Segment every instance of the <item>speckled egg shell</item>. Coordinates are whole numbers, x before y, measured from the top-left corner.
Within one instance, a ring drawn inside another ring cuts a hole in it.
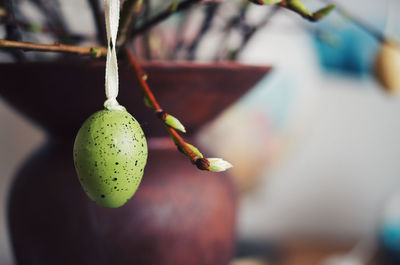
[[[146,138],[138,122],[127,111],[111,110],[106,109],[97,112],[92,115],[84,122],[77,135],[75,140],[73,153],[75,166],[81,185],[88,196],[100,206],[110,208],[116,208],[121,206],[127,202],[133,195],[136,191],[141,181],[148,154]]]

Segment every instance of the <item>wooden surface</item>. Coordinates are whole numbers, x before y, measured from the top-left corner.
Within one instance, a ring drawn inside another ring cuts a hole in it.
[[[325,260],[332,255],[345,254],[353,248],[355,242],[332,242],[317,240],[288,240],[281,243],[282,256],[275,262],[271,262],[253,257],[249,257],[233,260],[230,265],[322,265],[324,260]],[[364,265],[382,265],[376,260]]]
[[[313,240],[292,240],[286,242],[283,244],[284,252],[285,256],[280,265],[320,265],[327,258],[332,255],[341,254],[345,254],[353,248],[355,242],[333,242]],[[377,263],[370,263],[367,265],[380,265]]]

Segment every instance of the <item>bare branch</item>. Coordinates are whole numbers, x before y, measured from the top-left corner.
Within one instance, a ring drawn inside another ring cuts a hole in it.
[[[105,27],[104,28],[105,22],[104,15],[102,11],[101,10],[98,0],[88,0],[91,7],[93,17],[95,21],[96,28],[97,34],[97,38],[99,42],[101,45],[105,45],[107,42]]]
[[[6,40],[0,40],[0,49],[20,49],[26,51],[34,51],[51,52],[55,52],[68,53],[80,55],[89,55],[95,57],[101,57],[106,56],[108,50],[104,47],[86,47],[67,45],[61,44],[57,42],[53,44],[43,44],[27,42],[21,42]]]

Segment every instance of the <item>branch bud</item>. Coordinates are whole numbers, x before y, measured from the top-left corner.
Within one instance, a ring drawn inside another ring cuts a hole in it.
[[[178,119],[173,116],[169,114],[166,114],[166,116],[164,120],[164,123],[169,126],[184,133],[186,133],[185,127],[183,125]]]
[[[146,95],[144,96],[143,97],[143,101],[146,107],[150,108],[151,110],[153,107],[150,101]]]
[[[0,7],[0,17],[2,18],[7,16],[7,12],[4,8]]]
[[[135,9],[135,13],[139,13],[141,10],[143,6],[143,0],[139,0],[136,2]]]
[[[333,5],[330,5],[326,7],[320,9],[313,13],[312,17],[316,20],[319,20],[323,18],[329,14],[335,7],[335,5],[331,4]]]
[[[301,1],[297,0],[289,0],[288,3],[291,7],[302,14],[309,16],[311,16],[313,15],[312,12],[309,11]]]
[[[203,158],[203,156],[201,152],[194,146],[188,143],[184,143],[200,158]]]
[[[172,2],[169,8],[169,10],[171,13],[176,11],[179,5],[179,1],[176,0]]]
[[[96,58],[102,57],[101,56],[101,51],[102,50],[98,49],[91,47],[90,50],[90,55]]]
[[[41,31],[42,29],[40,25],[36,24],[32,24],[28,26],[29,30],[29,31],[34,32],[36,33]]]
[[[208,158],[207,160],[210,162],[210,166],[209,166],[208,170],[214,172],[219,172],[224,171],[228,169],[233,167],[233,165],[226,161],[220,158]]]

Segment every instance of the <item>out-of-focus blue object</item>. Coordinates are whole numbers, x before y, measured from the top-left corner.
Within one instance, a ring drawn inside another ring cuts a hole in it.
[[[382,242],[385,247],[392,250],[398,252],[400,255],[400,221],[398,222],[388,222],[384,224],[383,225],[381,231]],[[399,206],[399,212],[400,210],[400,204]],[[400,261],[399,259],[399,263],[400,265]]]
[[[345,19],[340,19],[337,14],[333,19],[327,19],[320,22],[318,24],[314,29],[314,40],[320,63],[323,69],[327,71],[332,71],[356,75],[361,75],[369,74],[373,66],[374,59],[379,45],[375,39],[362,29]]]
[[[384,265],[400,265],[400,222],[396,223],[387,223],[382,226],[380,234],[380,252]],[[399,212],[400,210],[400,204],[399,206]]]
[[[383,218],[379,231],[380,245],[381,254],[385,265],[400,265],[400,190],[386,203],[385,212]]]

